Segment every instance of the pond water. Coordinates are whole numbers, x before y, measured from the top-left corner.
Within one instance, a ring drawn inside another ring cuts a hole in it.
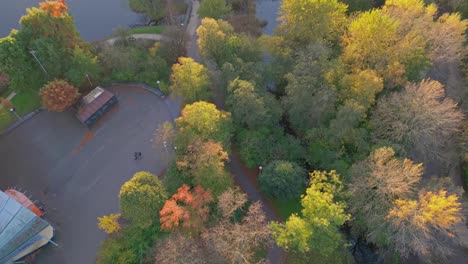
[[[90,41],[101,39],[112,34],[112,30],[120,25],[126,26],[143,22],[143,16],[135,13],[130,10],[128,6],[128,0],[67,0],[71,13],[75,19],[76,25],[81,35],[85,40]],[[13,28],[19,28],[18,22],[21,16],[25,14],[25,9],[29,7],[37,7],[39,2],[44,0],[0,0],[0,37],[4,37],[8,35]],[[267,20],[268,24],[264,29],[264,34],[271,34],[278,23],[276,20],[278,8],[282,0],[257,0],[257,16],[262,19]]]
[[[132,24],[141,23],[142,16],[131,11],[128,6],[128,0],[67,0],[70,11],[74,18],[78,29],[81,35],[85,40],[90,41],[101,39],[112,34],[112,30],[119,25],[127,26]],[[18,22],[21,16],[25,14],[25,9],[29,7],[37,7],[39,2],[44,0],[0,0],[0,37],[8,36],[12,28],[19,28]]]

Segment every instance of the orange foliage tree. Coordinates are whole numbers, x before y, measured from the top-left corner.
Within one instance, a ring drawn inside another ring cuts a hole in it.
[[[79,98],[80,94],[78,91],[78,89],[69,83],[63,80],[55,80],[46,84],[40,91],[40,97],[43,105],[48,111],[63,112],[69,107]]]
[[[197,186],[191,190],[191,188],[184,184],[178,190],[178,192],[172,195],[171,199],[167,200],[160,213],[161,230],[171,231],[181,227],[182,229],[190,234],[199,234],[208,216],[209,210],[208,204],[213,201],[213,198],[210,191],[204,190],[201,186]]]
[[[62,16],[62,15],[68,11],[68,7],[65,2],[65,0],[59,0],[55,1],[47,1],[39,3],[41,9],[48,12],[49,13],[51,17],[57,18]]]

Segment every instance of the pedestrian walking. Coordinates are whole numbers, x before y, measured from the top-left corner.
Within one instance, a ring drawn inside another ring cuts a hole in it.
[[[139,159],[142,159],[142,153],[140,152],[138,152]]]
[[[138,153],[136,152],[134,152],[134,160],[137,160],[138,158]]]

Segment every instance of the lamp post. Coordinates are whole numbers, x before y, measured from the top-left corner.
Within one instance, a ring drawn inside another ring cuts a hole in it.
[[[41,68],[44,72],[47,78],[49,77],[47,72],[46,70],[41,63],[35,54],[36,51],[32,50],[30,52],[36,61],[40,66]]]
[[[86,73],[85,75],[87,79],[90,84],[91,88],[93,85],[90,79],[88,74]]]
[[[21,118],[17,113],[15,108],[13,107],[11,107],[10,109],[10,113],[11,111],[20,121],[21,119]]]

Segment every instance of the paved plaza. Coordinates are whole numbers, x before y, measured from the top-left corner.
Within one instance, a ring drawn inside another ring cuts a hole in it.
[[[121,185],[139,171],[149,171],[158,175],[166,168],[173,155],[171,151],[167,152],[163,147],[152,142],[154,131],[165,121],[170,121],[179,114],[177,104],[168,98],[163,99],[137,86],[113,86],[108,89],[115,93],[120,103],[91,129],[84,127],[74,116],[72,112],[58,113],[43,111],[7,135],[0,136],[0,189],[15,186],[25,190],[43,205],[47,211],[45,217],[56,230],[54,241],[59,244],[58,249],[50,244],[37,252],[34,263],[45,264],[90,264],[95,262],[95,257],[101,243],[105,237],[105,233],[97,229],[97,217],[119,212],[118,195]],[[142,152],[143,156],[142,160],[134,160],[134,152]]]

